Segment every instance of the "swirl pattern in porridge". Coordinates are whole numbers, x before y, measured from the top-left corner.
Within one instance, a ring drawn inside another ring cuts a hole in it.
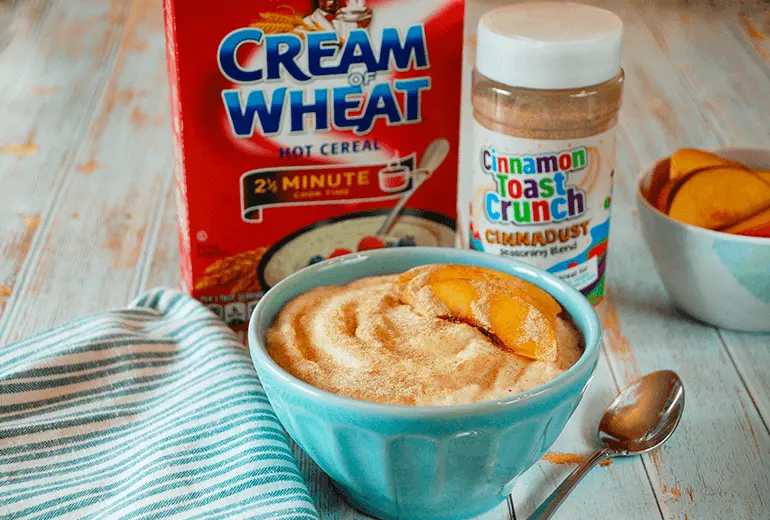
[[[507,397],[539,386],[555,378],[574,364],[583,353],[582,338],[558,304],[545,293],[530,284],[501,273],[457,266],[433,266],[414,269],[403,274],[364,278],[342,286],[318,287],[295,298],[284,307],[268,331],[267,352],[285,371],[316,387],[343,396],[372,402],[405,405],[444,405],[465,404]],[[502,317],[497,310],[506,311]]]

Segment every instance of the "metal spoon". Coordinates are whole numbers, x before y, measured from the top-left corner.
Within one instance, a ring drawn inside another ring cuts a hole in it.
[[[684,408],[684,387],[678,375],[672,371],[664,370],[648,374],[637,380],[624,389],[614,400],[606,410],[600,422],[598,433],[602,446],[581,463],[551,494],[529,518],[529,520],[545,520],[551,517],[570,493],[595,464],[606,458],[637,455],[651,451],[663,444],[671,435],[679,424]]]
[[[396,218],[407,201],[416,191],[420,186],[443,162],[449,153],[450,147],[449,142],[444,138],[433,140],[424,153],[418,169],[413,172],[413,186],[411,190],[405,193],[393,208],[384,221],[376,233],[375,236],[383,236],[390,230]]]

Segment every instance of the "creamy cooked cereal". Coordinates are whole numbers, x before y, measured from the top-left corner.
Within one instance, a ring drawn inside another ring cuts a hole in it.
[[[556,353],[555,361],[539,361],[520,356],[505,348],[479,328],[440,317],[420,315],[411,305],[402,302],[394,288],[399,275],[364,278],[343,286],[318,287],[295,298],[284,307],[269,330],[267,337],[267,353],[287,372],[316,387],[337,394],[361,400],[402,405],[441,405],[464,404],[501,398],[532,389],[553,379],[573,365],[583,353],[582,340],[574,326],[560,315],[555,319]]]

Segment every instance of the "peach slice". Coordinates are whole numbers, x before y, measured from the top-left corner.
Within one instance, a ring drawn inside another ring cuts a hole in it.
[[[770,207],[768,207],[751,217],[730,226],[722,230],[724,232],[748,236],[761,237],[770,238]]]
[[[445,279],[459,278],[506,282],[507,287],[516,291],[518,296],[533,300],[542,311],[549,314],[558,315],[562,310],[559,304],[546,292],[534,285],[509,274],[494,270],[472,266],[448,265],[446,269],[434,270],[431,274],[430,279],[431,283]]]
[[[676,189],[680,186],[681,182],[668,180],[661,188],[656,197],[655,205],[662,213],[668,213],[669,207]]]
[[[714,168],[695,173],[685,180],[674,196],[669,209],[669,215],[678,221],[709,229],[719,229],[736,223],[750,217],[770,204],[770,184],[765,183],[756,175],[746,170],[734,168]]]
[[[550,321],[534,307],[525,304],[517,298],[497,298],[490,303],[489,316],[492,330],[502,343],[517,354],[527,358],[550,362],[555,362],[557,358],[557,343],[555,329]]]
[[[534,285],[509,274],[494,270],[473,266],[454,264],[435,264],[416,267],[405,272],[398,279],[397,285],[404,286],[421,274],[429,273],[429,283],[433,284],[440,281],[453,279],[497,281],[504,281],[508,283],[508,287],[518,296],[530,300],[543,312],[554,317],[562,312],[561,306],[546,292]]]
[[[436,317],[469,324],[481,330],[498,341],[506,348],[518,355],[532,359],[555,362],[557,349],[554,323],[535,306],[523,299],[513,295],[501,284],[493,282],[462,279],[447,279],[429,285],[430,290],[447,308],[448,314]],[[418,307],[417,310],[430,315],[433,309]]]
[[[651,174],[649,184],[643,194],[646,199],[654,206],[657,207],[657,203],[658,195],[664,185],[669,181],[670,163],[670,158],[666,158],[656,164]]]
[[[474,286],[470,280],[457,279],[453,280],[445,280],[430,284],[429,287],[438,299],[447,307],[448,315],[460,319],[469,319],[468,317],[473,315],[472,305],[474,301],[478,301],[480,297],[478,289]]]
[[[712,168],[727,167],[746,169],[746,167],[736,162],[728,160],[711,153],[696,149],[686,148],[677,151],[672,154],[670,161],[669,180],[674,181],[681,180],[698,171]]]
[[[562,308],[546,293],[535,287],[552,301],[537,302],[527,291],[530,284],[507,274],[480,268],[447,264],[419,267],[402,274],[396,284],[396,291],[402,301],[412,306],[420,314],[468,324],[477,328],[519,356],[553,362],[556,357],[555,319]]]
[[[769,184],[770,184],[770,170],[754,170],[753,173],[755,173],[760,179]]]

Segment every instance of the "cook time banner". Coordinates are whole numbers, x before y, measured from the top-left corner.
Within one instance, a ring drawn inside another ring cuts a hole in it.
[[[399,158],[387,163],[364,165],[347,164],[337,165],[280,167],[252,170],[241,176],[241,209],[243,221],[257,223],[263,222],[263,213],[266,208],[280,206],[295,206],[329,204],[345,204],[353,202],[368,202],[399,198],[413,188],[416,157],[414,153],[404,158]]]

